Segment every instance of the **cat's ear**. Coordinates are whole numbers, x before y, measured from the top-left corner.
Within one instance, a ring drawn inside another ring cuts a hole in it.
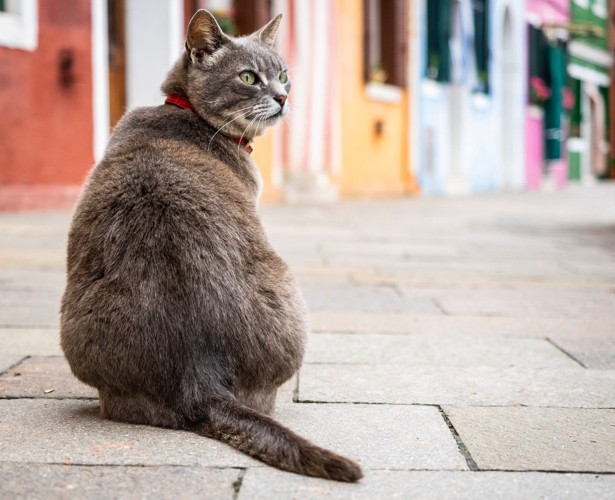
[[[275,18],[271,20],[268,24],[252,35],[252,37],[256,38],[268,45],[273,46],[276,34],[278,30],[280,22],[282,18],[282,14],[278,14]]]
[[[194,15],[191,20],[188,27],[186,41],[186,49],[192,61],[194,62],[202,60],[203,56],[212,54],[229,41],[229,37],[224,34],[213,15],[209,12],[205,10],[198,10]]]

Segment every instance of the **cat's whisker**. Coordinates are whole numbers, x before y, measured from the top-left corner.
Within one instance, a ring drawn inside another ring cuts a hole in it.
[[[247,115],[251,112],[247,111],[242,114],[230,120],[220,127],[213,135],[210,140],[208,144],[208,151],[210,147],[212,142],[215,137],[224,127],[228,125],[234,121]]]
[[[285,126],[290,130],[293,130],[296,124],[296,116],[293,109],[291,108],[287,114],[283,119],[282,121]]]
[[[289,124],[287,125],[292,126],[294,123],[294,115],[293,117],[291,113],[288,113],[286,117],[284,119],[284,123]]]
[[[258,117],[262,115],[257,114],[248,125],[240,137],[239,141],[238,142],[238,151],[244,136],[250,127]]]
[[[262,121],[262,115],[259,114],[257,117],[258,117],[258,121],[256,123],[254,127],[254,132],[255,136],[259,134],[259,130],[260,124]]]
[[[257,128],[256,126],[257,131],[260,131],[260,127],[265,118],[265,115],[261,115],[261,118],[257,124]]]
[[[253,106],[248,106],[246,107],[238,110],[232,111],[231,110],[230,114],[235,114],[245,110],[254,109],[252,110],[256,111]]]

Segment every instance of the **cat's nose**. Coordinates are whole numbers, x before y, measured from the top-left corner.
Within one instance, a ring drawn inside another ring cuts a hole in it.
[[[279,103],[281,107],[283,107],[286,101],[287,97],[287,95],[285,94],[281,94],[279,95],[274,97],[274,100]]]

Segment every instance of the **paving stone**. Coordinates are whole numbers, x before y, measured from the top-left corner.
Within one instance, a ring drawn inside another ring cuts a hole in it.
[[[119,423],[100,419],[98,401],[77,400],[9,399],[0,401],[0,436],[10,436],[10,438],[1,438],[2,460],[7,462],[93,465],[195,465],[215,467],[232,467],[261,466],[261,464],[219,442],[188,432]]]
[[[291,270],[295,278],[301,287],[339,285],[348,286],[352,285],[351,274],[357,270],[352,268],[334,268],[321,266],[319,267],[295,267]]]
[[[2,346],[2,352],[6,354],[33,355],[45,356],[54,355],[62,355],[62,351],[60,347],[60,339],[58,330],[54,329],[0,329],[0,346]]]
[[[59,286],[45,286],[29,287],[21,285],[5,285],[0,288],[3,292],[0,296],[0,306],[6,307],[25,305],[32,307],[47,307],[55,309],[56,313],[60,309],[60,305],[63,289]]]
[[[461,335],[438,335],[428,334],[406,335],[371,334],[354,335],[350,334],[331,334],[321,333],[310,336],[304,363],[342,363],[399,365],[416,366],[420,365],[441,366],[476,366],[546,368],[568,368],[578,366],[575,362],[547,341],[542,339],[534,339]]]
[[[479,249],[473,250],[471,257],[460,258],[438,259],[426,257],[392,263],[383,261],[375,267],[377,274],[407,282],[412,283],[416,280],[439,279],[448,279],[448,283],[477,281],[477,283],[485,282],[485,284],[498,281],[514,283],[538,283],[552,281],[557,282],[581,282],[580,278],[577,274],[562,267],[558,260],[561,256],[551,256],[547,258],[534,256],[530,259],[508,257],[498,254],[490,256]]]
[[[23,305],[0,305],[0,328],[19,328],[23,327],[30,328],[58,328],[59,324],[59,304],[39,304],[34,306],[22,304]]]
[[[96,390],[78,381],[72,374],[65,358],[61,356],[34,356],[22,361],[22,356],[7,357],[5,368],[7,372],[0,376],[0,397],[29,397],[55,399],[78,398],[99,398]],[[292,404],[297,382],[296,375],[278,389],[277,404]],[[11,370],[7,370],[10,366],[14,366]]]
[[[448,284],[460,282],[470,284],[474,282],[486,284],[490,282],[515,283],[544,283],[552,281],[562,283],[574,283],[582,281],[580,276],[564,268],[552,256],[548,260],[538,259],[521,261],[508,258],[504,259],[502,254],[489,259],[479,248],[472,259],[462,260],[458,258],[452,259],[442,259],[424,258],[392,263],[384,260],[372,264],[378,274],[402,283],[406,282],[410,284],[417,282],[438,281]],[[368,276],[357,275],[357,281],[362,283]],[[595,283],[604,283],[599,278],[595,277]]]
[[[377,499],[400,499],[433,500],[454,498],[458,500],[492,499],[513,500],[543,499],[562,500],[576,500],[584,498],[611,500],[615,489],[615,476],[613,475],[498,472],[366,471],[365,478],[356,484],[344,484],[313,478],[306,478],[268,468],[250,469],[244,475],[239,495],[239,500],[246,500],[266,498],[271,500],[292,498],[309,499],[335,498],[372,500]]]
[[[490,407],[444,406],[444,410],[480,469],[505,470],[521,470],[607,472],[615,472],[615,410],[611,409]]]
[[[443,418],[436,407],[392,405],[294,404],[279,407],[275,416],[281,422],[315,443],[357,460],[365,469],[409,469],[466,470],[467,466]]]
[[[71,213],[66,211],[29,211],[27,212],[6,212],[0,213],[0,229],[5,234],[26,236],[30,234],[44,234],[53,235],[60,234],[59,230],[68,228],[71,217]]]
[[[580,317],[601,318],[612,320],[615,309],[615,294],[602,292],[560,290],[555,294],[545,291],[526,289],[505,290],[499,289],[464,290],[460,291],[440,290],[435,289],[429,293],[424,291],[420,294],[428,293],[436,299],[446,313],[453,315],[460,314],[465,315],[470,314],[490,316],[518,316],[551,317],[559,318],[566,317],[576,318]],[[403,292],[410,297],[414,296],[418,293],[416,289],[404,289]]]
[[[223,469],[202,467],[154,466],[145,467],[107,466],[75,466],[38,464],[0,463],[0,480],[2,495],[6,498],[30,498],[63,499],[85,498],[90,499],[157,499],[166,498],[187,499],[198,498],[225,499],[232,500],[234,493],[234,483],[238,478],[240,472],[236,469]]]
[[[276,400],[276,405],[285,404],[293,404],[293,401],[298,382],[296,374],[294,376],[281,386],[278,389]]]
[[[0,377],[0,397],[21,398],[49,398],[53,399],[72,398],[97,398],[98,394],[96,390],[78,381],[72,374],[65,358],[58,356],[52,356],[47,357],[37,356],[26,359]]]
[[[375,498],[464,498],[613,498],[615,475],[372,470],[400,463],[412,469],[421,462],[437,464],[455,457],[466,466],[435,407],[397,406],[391,403],[441,403],[451,410],[469,404],[513,405],[493,410],[495,416],[459,414],[456,422],[479,464],[493,457],[526,466],[526,457],[556,465],[613,463],[612,423],[615,399],[613,360],[615,249],[613,185],[582,189],[570,188],[556,195],[490,196],[455,199],[426,199],[342,202],[322,207],[264,207],[265,224],[278,251],[286,257],[313,306],[314,344],[308,353],[308,361],[333,364],[308,364],[301,372],[301,398],[323,401],[390,403],[381,405],[291,404],[295,380],[279,390],[277,417],[315,441],[364,460],[367,476],[360,485],[342,485],[276,472],[220,444],[192,434],[102,421],[96,415],[96,401],[39,399],[41,389],[51,380],[62,386],[45,397],[60,397],[72,379],[60,358],[26,362],[19,394],[36,399],[0,399],[0,460],[11,460],[24,469],[0,470],[0,488],[4,493],[3,473],[35,488],[44,472],[30,462],[121,464],[101,474],[111,484],[119,481],[112,474],[123,469],[135,492],[166,487],[165,465],[182,466],[181,471],[197,469],[214,484],[224,484],[199,467],[248,467],[241,493],[244,498],[317,496]],[[29,331],[41,327],[57,330],[59,296],[64,286],[65,240],[70,214],[0,214],[0,324]],[[0,368],[18,362],[23,355],[52,354],[51,337],[30,333],[8,340],[0,329]],[[169,488],[151,492],[158,497],[180,496],[181,480],[168,479]],[[545,342],[547,337],[592,369],[586,371]],[[187,496],[205,497],[205,489],[192,496],[200,474],[185,478]],[[92,489],[103,482],[94,473],[107,467],[86,467]],[[593,415],[574,406],[612,408]],[[120,465],[154,464],[157,472],[141,477],[152,469]],[[85,497],[96,496],[95,489],[78,490]],[[443,316],[434,299],[454,316]],[[568,408],[522,408],[519,404]],[[49,497],[48,490],[37,491],[30,496]],[[390,294],[403,286],[407,296]],[[74,387],[63,396],[79,394]],[[507,418],[506,410],[520,412]],[[353,333],[342,338],[334,333]]]
[[[578,275],[584,277],[592,276],[595,277],[600,276],[604,279],[610,279],[612,284],[615,279],[615,265],[606,266],[601,262],[592,262],[586,259],[585,260],[574,262],[568,262],[567,267]]]
[[[591,369],[602,369],[615,370],[615,331],[610,338],[597,338],[593,336],[583,335],[572,337],[565,337],[561,335],[554,336],[554,342],[581,362],[587,367]]]
[[[595,338],[602,337],[612,338],[613,334],[612,322],[589,317],[579,318],[493,317],[475,316],[469,315],[453,316],[367,313],[363,312],[343,312],[311,311],[312,330],[316,332],[387,333],[485,335],[544,338],[575,337]]]
[[[24,269],[8,269],[0,269],[0,286],[3,290],[6,287],[20,287],[28,289],[40,288],[53,289],[59,288],[63,290],[65,285],[65,270],[46,270]]]
[[[430,258],[454,257],[458,257],[460,253],[458,249],[450,245],[439,244],[401,242],[383,241],[378,242],[368,241],[360,241],[338,242],[332,243],[325,241],[321,247],[322,252],[332,257],[339,257],[343,259],[366,257],[370,258],[376,257],[381,264],[383,258],[389,259],[394,258],[410,258],[420,256],[426,256]]]
[[[37,249],[27,250],[23,248],[19,250],[6,249],[0,250],[0,269],[63,269],[65,265],[66,254],[64,250],[43,250]]]
[[[0,374],[4,373],[4,372],[9,370],[12,366],[16,365],[23,360],[24,356],[16,354],[5,354],[3,350],[3,352],[0,356]]]
[[[541,273],[516,266],[506,271],[499,269],[494,265],[494,269],[480,272],[475,270],[457,269],[431,263],[416,262],[412,268],[408,268],[406,263],[401,269],[362,269],[351,274],[352,282],[361,285],[397,286],[401,288],[416,287],[443,287],[455,289],[460,288],[491,288],[495,287],[510,288],[522,287],[527,288],[558,289],[588,289],[608,292],[613,290],[613,278],[598,274],[593,276],[569,274]]]
[[[391,313],[402,312],[418,314],[443,314],[430,297],[414,298],[410,300],[404,299],[393,287],[360,287],[356,286],[352,287],[346,286],[308,287],[304,286],[301,291],[311,311],[353,311]]]
[[[564,369],[537,369],[517,368],[424,366],[408,367],[378,365],[306,364],[300,370],[299,401],[410,404],[521,405],[602,408],[615,408],[615,371],[586,370],[581,367]]]

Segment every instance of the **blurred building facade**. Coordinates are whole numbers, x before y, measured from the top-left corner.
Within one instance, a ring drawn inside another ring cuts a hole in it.
[[[416,82],[417,98],[416,125],[418,129],[416,140],[419,151],[416,169],[422,190],[429,194],[461,194],[506,189],[520,190],[524,185],[523,162],[523,146],[524,52],[524,11],[522,2],[507,0],[424,0],[417,2],[415,50],[419,72]]]
[[[60,206],[72,203],[84,176],[94,158],[92,43],[92,21],[90,0],[65,1],[3,0],[0,7],[0,209],[25,208],[33,206]]]
[[[574,102],[571,107],[570,122],[569,156],[570,160],[569,177],[574,180],[591,181],[597,177],[613,175],[612,160],[609,156],[610,151],[608,133],[610,120],[615,117],[609,117],[609,88],[611,84],[611,72],[613,65],[613,54],[609,52],[608,35],[608,20],[609,16],[607,0],[595,0],[591,2],[575,1],[571,3],[571,31],[574,35],[568,46],[569,58],[568,72],[570,79]]]
[[[276,43],[290,66],[293,85],[290,118],[255,141],[253,155],[265,180],[264,201],[328,200],[351,196],[447,195],[498,190],[538,189],[613,174],[607,131],[615,129],[609,118],[609,86],[613,64],[608,37],[607,0],[0,0],[0,209],[71,205],[93,162],[102,155],[111,129],[127,108],[163,103],[159,87],[167,71],[182,50],[186,25],[197,8],[212,10],[227,33],[239,35],[254,31],[279,11],[285,15]]]

